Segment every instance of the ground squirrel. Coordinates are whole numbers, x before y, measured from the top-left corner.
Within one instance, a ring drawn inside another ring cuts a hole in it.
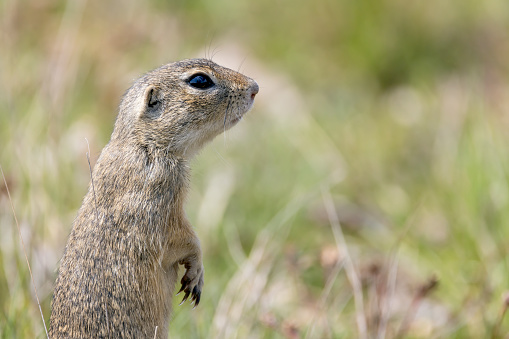
[[[205,143],[237,123],[252,106],[259,87],[255,81],[235,71],[222,67],[207,59],[191,59],[165,65],[149,72],[136,81],[123,97],[111,139],[101,153],[93,170],[91,183],[73,225],[60,266],[55,286],[50,323],[50,338],[155,338],[166,338],[179,264],[187,269],[181,280],[184,302],[189,297],[198,305],[204,280],[200,243],[184,212],[183,205],[188,187],[189,172],[188,161]]]

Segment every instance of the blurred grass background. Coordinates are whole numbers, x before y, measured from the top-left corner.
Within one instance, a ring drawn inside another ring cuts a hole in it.
[[[200,306],[192,311],[188,304],[176,306],[170,330],[171,338],[507,338],[509,321],[503,316],[509,301],[504,295],[509,288],[509,188],[508,184],[509,164],[509,2],[502,0],[468,1],[337,0],[219,1],[27,1],[4,0],[0,2],[0,162],[7,179],[46,321],[49,321],[52,286],[72,221],[88,186],[87,137],[93,163],[110,137],[120,97],[137,76],[162,64],[189,57],[207,57],[256,79],[261,87],[254,109],[238,126],[206,147],[193,163],[192,192],[186,209],[203,243],[207,281]],[[5,338],[44,338],[44,330],[4,184],[0,184],[0,337]]]

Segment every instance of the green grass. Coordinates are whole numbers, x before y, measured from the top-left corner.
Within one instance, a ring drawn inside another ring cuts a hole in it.
[[[192,189],[186,210],[200,237],[205,255],[206,283],[199,308],[176,304],[170,331],[170,338],[361,338],[364,332],[368,338],[504,338],[509,331],[503,297],[509,288],[509,199],[508,74],[509,4],[505,1],[434,1],[425,4],[392,0],[360,2],[332,1],[272,1],[243,2],[219,1],[133,2],[3,2],[0,7],[0,163],[6,175],[46,321],[49,319],[52,287],[70,226],[88,186],[87,137],[93,163],[110,136],[121,94],[138,75],[161,64],[182,58],[214,55],[213,59],[255,78],[261,87],[254,109],[239,125],[207,146],[193,162]],[[0,338],[46,337],[6,191],[2,182],[0,192]],[[435,276],[439,285],[427,290]]]

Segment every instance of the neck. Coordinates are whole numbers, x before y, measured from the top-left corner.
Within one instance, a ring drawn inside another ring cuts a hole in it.
[[[186,158],[172,153],[131,144],[111,141],[104,149],[95,166],[93,175],[95,188],[97,196],[103,196],[107,200],[114,198],[119,199],[123,196],[128,195],[133,199],[123,199],[122,204],[128,203],[134,209],[150,204],[154,208],[160,208],[167,209],[168,204],[179,206],[185,197],[188,185],[189,171]]]

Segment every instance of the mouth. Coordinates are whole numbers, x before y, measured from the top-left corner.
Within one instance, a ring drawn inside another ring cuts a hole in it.
[[[225,130],[230,128],[237,124],[241,120],[242,120],[245,114],[250,111],[253,106],[254,101],[252,98],[248,98],[243,104],[233,103],[232,106],[230,101],[228,103],[224,117],[223,127]]]
[[[240,117],[236,117],[230,120],[230,123],[232,126],[236,124],[241,120],[242,120],[243,116],[238,116]]]

